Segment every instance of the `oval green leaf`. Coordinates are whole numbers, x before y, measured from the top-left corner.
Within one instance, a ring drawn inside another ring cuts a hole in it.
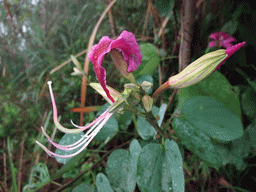
[[[61,145],[69,145],[74,143],[83,137],[84,133],[82,132],[75,134],[65,134],[61,139],[59,143]],[[56,150],[56,154],[61,155],[69,155],[74,153],[81,149],[84,146],[81,146],[76,149],[68,151],[65,151],[57,148]],[[67,158],[55,157],[58,162],[64,164],[71,158]]]
[[[175,141],[171,141],[167,139],[166,141],[165,139],[165,153],[168,164],[168,166],[170,170],[172,178],[172,188],[173,192],[181,192],[185,190],[185,186],[183,168],[182,166],[183,162],[182,157],[178,146]]]
[[[99,173],[96,177],[96,181],[97,191],[100,192],[114,192],[110,185],[108,178],[102,173]]]
[[[209,97],[199,96],[198,97],[194,97],[187,100],[183,104],[181,109],[183,114],[184,114],[186,119],[199,129],[209,136],[216,139],[220,141],[230,141],[238,138],[243,135],[243,126],[239,117],[217,100]]]

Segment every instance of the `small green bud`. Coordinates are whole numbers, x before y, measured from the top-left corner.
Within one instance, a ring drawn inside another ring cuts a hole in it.
[[[71,54],[71,59],[76,67],[80,70],[82,70],[81,64],[79,62],[76,58],[77,57],[75,57],[72,55]]]
[[[83,75],[84,73],[80,70],[78,68],[74,67],[73,70],[75,71],[71,73],[72,76]]]
[[[144,91],[146,91],[152,88],[153,84],[147,81],[143,81],[140,86],[141,86]]]
[[[132,83],[128,83],[130,84],[125,84],[124,87],[125,89],[129,89],[133,91],[138,92],[140,88],[139,86]]]
[[[151,111],[153,106],[153,100],[150,96],[146,95],[144,97],[143,95],[142,102],[144,107],[147,112]]]

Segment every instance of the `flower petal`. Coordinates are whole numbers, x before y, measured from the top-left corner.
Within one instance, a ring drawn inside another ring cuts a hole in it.
[[[106,36],[104,36],[96,46],[95,44],[92,48],[92,50],[89,54],[88,57],[89,59],[92,63],[94,67],[95,73],[99,82],[106,93],[109,99],[114,103],[115,101],[110,94],[109,91],[106,86],[106,72],[104,68],[103,69],[102,64],[105,54],[109,52],[110,50],[110,44],[113,40]]]
[[[116,48],[118,48],[122,53],[124,57],[124,58],[128,64],[128,68],[127,71],[130,72],[135,71],[141,63],[142,57],[141,53],[140,52],[140,48],[133,33],[129,32],[125,30],[126,31],[123,31],[117,39],[112,42],[111,43],[111,49]]]
[[[228,48],[233,46],[232,43],[233,42],[237,40],[233,37],[231,36],[229,36],[229,34],[222,31],[221,32],[217,32],[213,33],[208,37],[214,40],[214,41],[209,42],[209,47],[218,47],[222,46],[223,47]]]
[[[127,71],[130,72],[135,71],[141,63],[142,57],[139,46],[134,35],[131,33],[127,31],[123,31],[119,37],[115,40],[113,40],[106,36],[102,37],[102,38],[98,44],[93,46],[91,51],[88,56],[89,59],[92,63],[94,67],[95,72],[99,82],[106,93],[109,99],[114,103],[115,101],[110,94],[108,89],[106,86],[106,72],[102,65],[103,60],[106,53],[111,52],[109,51],[116,48],[120,51],[121,51],[124,58],[128,65]]]

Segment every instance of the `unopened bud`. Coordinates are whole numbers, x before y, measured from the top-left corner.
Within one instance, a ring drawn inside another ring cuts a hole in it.
[[[72,69],[74,70],[71,74],[72,76],[83,75],[83,72],[77,68],[75,67]]]
[[[153,100],[150,96],[146,95],[144,95],[142,99],[142,102],[144,107],[147,112],[151,111],[153,106]]]
[[[71,59],[76,67],[80,70],[82,70],[81,64],[79,62],[76,58],[77,57],[75,57],[72,55],[71,54]]]
[[[143,81],[140,86],[141,86],[144,91],[150,90],[152,88],[153,84],[147,81]]]
[[[242,47],[245,43],[245,42],[236,45],[227,49],[222,49],[208,53],[204,55],[189,65],[182,71],[176,75],[169,78],[169,80],[162,85],[157,89],[153,95],[154,99],[158,97],[160,93],[169,88],[181,88],[190,86],[195,84],[201,81],[207,77],[217,69],[234,53]]]
[[[125,84],[124,87],[125,89],[129,89],[133,91],[138,92],[140,87],[139,86],[132,83],[127,83],[129,84]]]

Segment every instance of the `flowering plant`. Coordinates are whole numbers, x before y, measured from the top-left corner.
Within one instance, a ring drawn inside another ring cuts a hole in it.
[[[234,37],[230,36],[226,33],[221,31],[222,32],[217,32],[213,33],[208,37],[214,40],[210,42],[209,43],[209,47],[220,47],[229,48],[233,46],[232,43],[233,42],[237,41],[236,40]]]
[[[212,143],[210,143],[210,138],[213,138],[220,142],[234,141],[243,135],[243,130],[239,116],[239,112],[230,105],[222,100],[210,98],[214,94],[205,91],[201,94],[194,91],[193,87],[206,82],[212,83],[208,78],[220,73],[213,73],[221,65],[235,52],[245,45],[245,42],[232,46],[229,45],[234,39],[226,37],[225,33],[221,33],[221,37],[225,37],[220,45],[228,48],[214,51],[202,56],[189,65],[182,71],[176,75],[172,76],[150,96],[150,90],[153,84],[148,79],[141,82],[135,78],[132,72],[138,70],[142,60],[142,55],[138,44],[133,34],[127,31],[123,31],[117,39],[113,40],[106,36],[102,37],[98,44],[94,46],[89,54],[89,58],[93,65],[99,83],[90,83],[91,86],[99,93],[111,104],[109,108],[93,121],[83,126],[76,125],[72,122],[75,129],[69,129],[62,126],[58,120],[57,109],[50,81],[48,82],[53,110],[53,117],[54,123],[59,130],[68,134],[74,134],[86,131],[84,135],[72,144],[64,145],[59,144],[53,141],[47,133],[42,129],[44,134],[52,145],[61,150],[66,151],[77,150],[69,154],[62,155],[53,152],[37,141],[37,144],[45,150],[47,154],[60,158],[68,158],[73,157],[85,150],[90,143],[96,136],[112,116],[117,112],[122,113],[126,110],[138,115],[136,122],[138,133],[143,140],[153,139],[157,142],[162,143],[162,147],[155,143],[148,144],[142,149],[137,140],[131,143],[131,157],[127,155],[130,167],[129,174],[137,175],[137,183],[142,190],[148,188],[147,184],[150,180],[145,181],[146,173],[141,169],[148,169],[150,162],[147,155],[152,155],[153,159],[158,158],[169,167],[172,177],[172,183],[179,181],[180,185],[173,188],[176,190],[184,191],[184,176],[182,166],[182,157],[174,135],[168,131],[169,122],[163,123],[164,117],[167,110],[167,104],[162,104],[159,109],[153,104],[157,102],[158,97],[167,89],[178,89],[182,88],[179,93],[179,103],[172,117],[172,125],[176,133],[179,137],[184,139],[189,136],[189,131],[194,134],[199,135],[199,139],[208,138],[204,141],[207,146],[211,146],[210,150],[213,155],[211,158],[206,157],[200,153],[200,149],[192,147],[197,143],[192,137],[188,140],[182,140],[187,147],[202,157],[206,161],[215,165],[224,164],[220,158],[220,154]],[[110,53],[117,68],[120,72],[130,83],[124,85],[124,91],[120,93],[106,84],[106,71],[102,65],[104,57],[106,53]],[[185,97],[186,90],[194,96]],[[115,161],[122,162],[118,157],[111,156]],[[217,42],[216,34],[209,36]],[[156,167],[153,167],[159,171],[163,171]],[[132,186],[133,191],[135,186],[136,182]],[[210,46],[214,46],[212,42]],[[137,148],[137,151],[132,148]]]

